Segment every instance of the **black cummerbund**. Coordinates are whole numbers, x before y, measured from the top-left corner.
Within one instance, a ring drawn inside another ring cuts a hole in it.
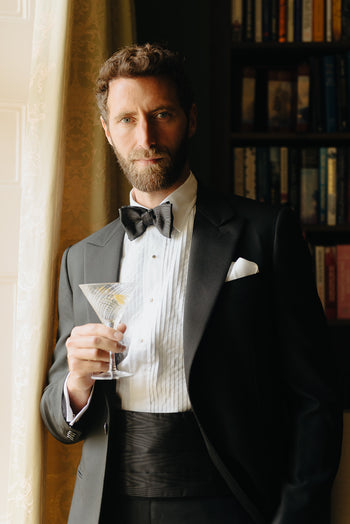
[[[204,441],[192,412],[172,413],[145,413],[129,411],[116,411],[113,431],[111,437],[108,465],[110,488],[117,493],[131,496],[148,497],[181,497],[229,495],[230,491],[210,459]]]

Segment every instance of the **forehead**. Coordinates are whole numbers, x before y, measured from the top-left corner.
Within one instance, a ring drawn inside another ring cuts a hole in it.
[[[175,85],[171,80],[165,77],[138,77],[128,78],[120,77],[112,80],[109,85],[108,104],[109,109],[112,113],[116,111],[138,109],[151,110],[161,106],[171,106],[180,107],[180,103]]]

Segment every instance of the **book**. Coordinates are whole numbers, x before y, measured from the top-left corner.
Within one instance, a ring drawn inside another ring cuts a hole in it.
[[[321,58],[318,56],[311,56],[309,60],[310,68],[310,107],[311,119],[310,117],[312,131],[317,132],[323,132],[325,129],[324,106],[324,90],[320,79],[322,76],[322,69]]]
[[[278,30],[279,8],[279,0],[269,0],[270,2],[270,40],[273,41],[278,41]]]
[[[288,154],[288,187],[288,197],[289,205],[293,208],[295,212],[298,217],[300,216],[300,149],[296,147],[290,147]]]
[[[255,42],[262,42],[263,40],[263,0],[255,0]]]
[[[336,70],[336,79],[337,101],[337,108],[338,112],[337,117],[337,128],[339,132],[347,131],[349,127],[348,112],[348,96],[347,73],[347,59],[346,54],[342,53],[335,54]]]
[[[243,68],[242,75],[242,93],[241,116],[241,131],[253,131],[255,124],[255,100],[256,78],[255,68],[247,66]]]
[[[337,130],[337,102],[336,95],[337,97],[336,78],[336,72],[335,55],[324,55],[322,59],[323,67],[323,79],[324,91],[325,113],[325,128],[328,133],[335,133]]]
[[[234,147],[233,152],[233,168],[234,174],[233,172],[234,178],[233,176],[234,184],[233,182],[234,193],[239,196],[245,196],[244,183],[244,147]]]
[[[289,188],[288,181],[288,147],[281,147],[280,150],[280,203],[285,205],[288,201],[288,186]]]
[[[336,289],[337,285],[336,278],[336,246],[325,246],[325,312],[327,319],[331,320],[336,318],[337,314],[336,307],[337,309]]]
[[[294,26],[295,22],[294,15],[294,0],[287,0],[287,42],[294,42]]]
[[[270,157],[269,161],[270,169],[270,202],[272,205],[276,205],[280,204],[280,188],[281,178],[280,176],[281,166],[280,147],[276,146],[272,146],[269,150]]]
[[[301,42],[302,40],[302,4],[303,0],[294,0],[294,41],[297,42]]]
[[[341,5],[342,12],[341,16],[342,24],[341,30],[342,36],[342,40],[346,42],[350,41],[350,0],[342,0],[342,7]]]
[[[337,248],[336,258],[337,274],[337,319],[350,319],[350,245],[338,245]]]
[[[325,0],[325,36],[326,42],[332,42],[333,37],[332,30],[332,0]]]
[[[335,41],[340,41],[341,39],[342,19],[341,20],[342,13],[341,4],[342,0],[332,0],[332,40]]]
[[[270,203],[270,179],[269,156],[269,147],[260,146],[256,148],[256,199],[261,202]]]
[[[271,15],[271,9],[270,0],[262,0],[262,36],[263,42],[269,42],[271,39],[271,23],[270,19]]]
[[[328,147],[320,147],[319,152],[319,223],[324,225],[327,224],[327,181],[328,175],[327,176],[328,153]]]
[[[256,199],[256,147],[245,147],[244,150],[244,184],[245,192],[244,196],[252,199]]]
[[[313,9],[312,0],[303,0],[302,3],[302,42],[312,42],[313,20]]]
[[[307,224],[317,224],[318,222],[319,181],[318,166],[319,161],[318,156],[318,148],[314,147],[307,147],[301,150],[300,186],[300,218],[302,223]]]
[[[314,250],[315,256],[315,265],[316,285],[318,294],[321,302],[325,311],[325,247],[320,245],[316,245]]]
[[[313,15],[312,40],[316,42],[323,42],[325,38],[325,5],[324,0],[313,0]]]
[[[327,225],[332,226],[336,225],[337,194],[336,193],[337,186],[336,182],[337,164],[337,147],[328,147],[327,150]]]
[[[255,22],[254,17],[255,19],[254,10],[254,0],[244,0],[243,5],[243,40],[247,42],[253,42],[255,35],[255,27],[254,29]]]
[[[271,131],[288,131],[292,129],[293,99],[293,78],[292,71],[288,70],[269,70],[268,75],[268,129]]]
[[[231,0],[231,8],[232,30],[232,37],[233,41],[237,42],[242,41],[243,16],[243,0]]]
[[[347,164],[346,151],[344,147],[339,146],[337,149],[336,177],[336,224],[345,224],[347,216],[347,175]]]
[[[279,0],[279,5],[278,26],[278,40],[281,44],[282,43],[287,41],[287,0]]]
[[[296,86],[297,96],[297,109],[296,114],[297,118],[296,123],[296,132],[303,132],[308,131],[309,125],[310,101],[310,67],[308,63],[303,63],[298,66],[297,71],[297,82]]]

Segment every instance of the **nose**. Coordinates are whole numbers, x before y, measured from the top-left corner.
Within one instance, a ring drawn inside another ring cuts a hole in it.
[[[141,147],[145,149],[149,149],[151,147],[156,145],[156,133],[155,128],[151,121],[147,117],[143,116],[139,120],[137,126],[137,143],[138,147]]]

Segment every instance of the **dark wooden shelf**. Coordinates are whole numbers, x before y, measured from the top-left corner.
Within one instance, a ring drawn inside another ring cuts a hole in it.
[[[344,143],[348,145],[350,142],[350,132],[328,133],[323,133],[307,132],[303,133],[289,132],[275,132],[265,131],[263,132],[235,132],[231,133],[231,140],[234,145],[244,145],[248,144],[265,145],[295,144],[320,145],[324,144],[331,145],[341,145]]]
[[[285,42],[283,43],[274,41],[264,42],[239,42],[232,40],[232,49],[234,52],[242,50],[246,50],[250,51],[254,50],[264,50],[277,51],[288,50],[318,51],[322,52],[329,51],[340,52],[348,50],[350,47],[350,41],[347,40],[334,42]]]

